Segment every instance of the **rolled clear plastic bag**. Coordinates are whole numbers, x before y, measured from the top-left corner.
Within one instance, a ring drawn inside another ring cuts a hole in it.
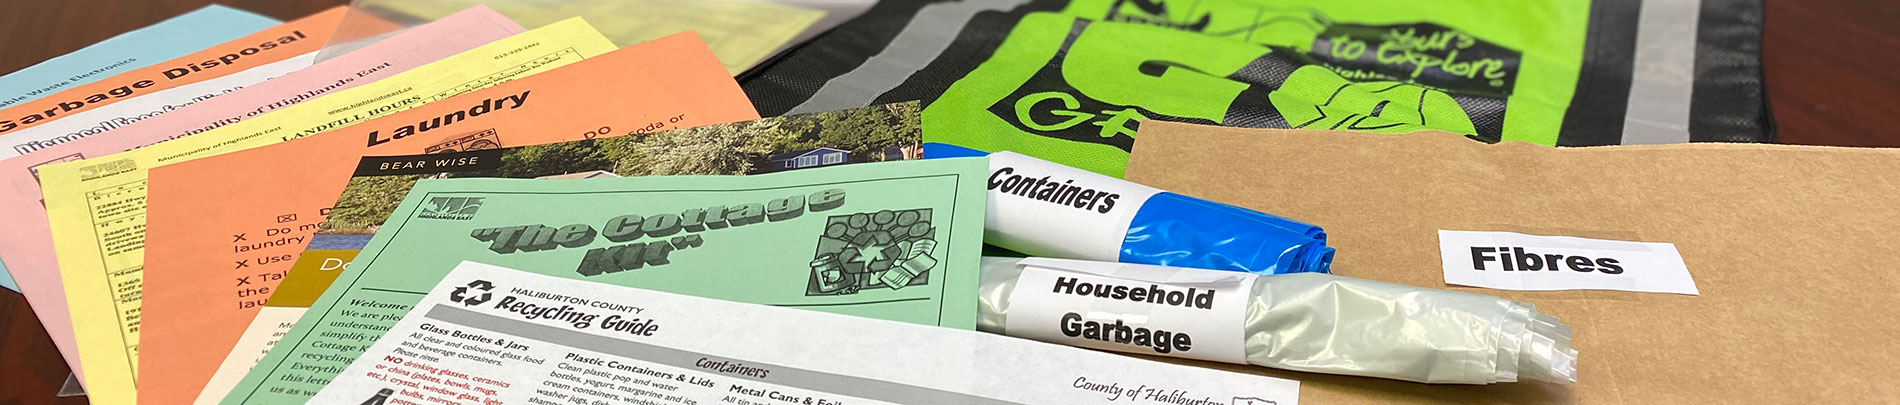
[[[988,153],[952,145],[925,144],[925,158],[989,156],[991,173],[987,181],[989,204],[985,224],[985,243],[1033,256],[1150,264],[1271,274],[1327,271],[1335,250],[1325,245],[1326,234],[1320,227],[1261,212],[1182,195],[1008,151]]]
[[[1318,273],[1271,275],[1135,264],[1038,258],[984,257],[980,270],[978,330],[986,332],[1096,349],[1234,363],[1310,372],[1375,377],[1426,383],[1483,384],[1523,381],[1575,383],[1577,351],[1570,346],[1573,328],[1535,310],[1532,305],[1491,296],[1401,285]]]

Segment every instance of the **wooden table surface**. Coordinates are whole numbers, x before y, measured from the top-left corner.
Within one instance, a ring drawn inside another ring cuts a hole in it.
[[[1900,2],[1888,0],[1767,0],[1764,67],[1779,138],[1784,143],[1857,146],[1900,146],[1900,133],[1882,128],[1886,119],[1900,117],[1900,22]],[[10,72],[107,38],[212,3],[208,0],[62,0],[50,1],[0,0],[0,63],[0,72]],[[20,294],[0,290],[0,404],[83,404],[85,398],[53,398],[69,371]],[[347,3],[347,0],[239,0],[220,3],[286,20]]]

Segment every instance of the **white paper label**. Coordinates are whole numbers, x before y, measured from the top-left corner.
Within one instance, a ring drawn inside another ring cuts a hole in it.
[[[1459,231],[1439,230],[1441,253],[1446,284],[1500,289],[1537,291],[1590,289],[1698,295],[1698,291],[1677,249],[1672,243],[1634,242],[1555,236],[1543,236],[1504,232]]]
[[[1040,259],[1026,259],[1018,264],[1025,266],[1011,295],[1005,329],[1008,335],[1054,343],[1105,350],[1245,364],[1244,325],[1250,293],[1257,276],[1246,273],[1187,269],[1129,264]]]
[[[1145,201],[1162,190],[1011,152],[997,152],[990,155],[990,175],[987,180],[989,204],[985,224],[985,242],[1033,256],[1057,257],[1109,261],[1119,261],[1121,246],[1134,216]]]
[[[181,86],[129,99],[71,115],[56,121],[43,124],[0,138],[0,160],[24,155],[38,150],[131,125],[141,120],[186,107],[192,104],[302,69],[311,65],[317,53],[312,52],[201,82]]]
[[[464,262],[312,399],[311,404],[701,404],[741,405],[1012,404],[1298,404],[1298,381],[1164,363],[977,332],[671,294]]]

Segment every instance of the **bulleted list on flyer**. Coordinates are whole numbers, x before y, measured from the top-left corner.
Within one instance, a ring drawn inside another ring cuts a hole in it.
[[[1298,382],[1177,365],[969,331],[786,308],[731,302],[542,275],[472,262],[463,262],[383,337],[316,395],[311,403],[384,404],[737,404],[741,405],[1097,403],[1204,405],[1223,404],[1297,404]]]

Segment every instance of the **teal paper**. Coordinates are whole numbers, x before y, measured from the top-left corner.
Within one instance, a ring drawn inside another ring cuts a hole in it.
[[[974,330],[978,263],[982,242],[987,163],[983,157],[855,164],[749,176],[672,176],[551,180],[469,178],[424,180],[418,183],[339,278],[222,403],[301,403],[320,389],[464,260],[510,267],[536,273],[713,298]],[[479,295],[483,286],[472,286],[465,294]],[[558,317],[561,311],[550,308],[546,316]]]
[[[0,77],[0,109],[54,94],[65,89],[179,57],[262,30],[281,23],[273,19],[225,6],[212,5],[142,28],[121,34],[78,50]],[[4,281],[8,288],[16,288],[8,276]]]

